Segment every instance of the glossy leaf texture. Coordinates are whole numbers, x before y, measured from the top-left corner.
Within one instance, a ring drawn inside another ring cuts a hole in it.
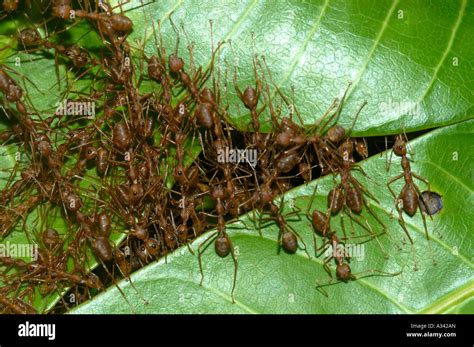
[[[303,249],[291,256],[282,251],[277,255],[277,229],[274,223],[262,222],[260,237],[251,213],[226,227],[239,261],[234,305],[230,299],[234,267],[232,257],[220,258],[214,253],[212,242],[202,256],[204,279],[201,287],[197,255],[197,248],[210,234],[204,234],[193,243],[194,255],[184,246],[169,256],[145,267],[131,276],[134,289],[127,280],[119,283],[130,305],[126,302],[114,286],[73,310],[72,313],[392,313],[442,313],[446,312],[473,313],[472,298],[474,294],[474,237],[473,233],[474,221],[470,215],[470,208],[474,199],[470,155],[474,149],[471,139],[474,129],[474,121],[468,121],[433,131],[410,142],[412,170],[430,181],[430,189],[442,195],[444,209],[427,221],[430,241],[426,239],[420,212],[412,218],[404,216],[408,230],[414,241],[414,254],[399,224],[395,207],[395,200],[386,187],[387,181],[401,172],[399,159],[392,158],[389,173],[385,168],[391,151],[370,158],[359,165],[367,175],[353,173],[356,178],[376,197],[380,204],[367,197],[370,206],[385,224],[388,232],[370,241],[366,230],[360,228],[346,215],[342,218],[347,236],[346,245],[350,243],[363,247],[361,253],[354,253],[351,265],[354,274],[373,269],[399,275],[365,277],[349,283],[339,283],[325,287],[327,298],[317,290],[315,285],[327,283],[330,278],[323,268],[323,257],[314,257],[311,225],[305,214],[315,208],[325,210],[327,193],[334,183],[332,177],[326,177],[289,191],[284,197],[286,213],[297,211],[297,216],[288,217],[289,223],[301,236],[307,246],[309,257]],[[366,212],[359,220],[367,219],[375,234],[383,230]],[[341,219],[333,218],[331,227],[342,237]],[[396,193],[401,190],[403,181],[392,185]],[[316,183],[317,191],[312,206],[308,209]],[[420,190],[426,190],[426,184],[419,182]],[[144,303],[138,292],[149,302]],[[334,277],[334,265],[331,261],[332,272]],[[323,242],[317,238],[319,248]],[[413,269],[415,260],[418,270]]]
[[[187,46],[192,43],[195,66],[209,66],[211,58],[211,29],[208,21],[212,20],[214,46],[225,41],[216,63],[224,73],[220,86],[227,85],[231,117],[243,127],[250,121],[246,109],[235,107],[239,103],[231,80],[236,70],[240,88],[255,84],[252,56],[258,54],[265,57],[276,83],[287,96],[291,95],[294,86],[294,105],[299,109],[306,124],[313,123],[322,116],[334,98],[341,97],[348,84],[352,83],[342,115],[338,121],[341,125],[349,127],[356,112],[365,100],[368,104],[357,121],[353,136],[369,136],[408,132],[450,124],[472,118],[474,109],[474,81],[473,77],[474,45],[474,1],[465,0],[447,1],[368,0],[266,1],[251,0],[243,1],[167,1],[143,2],[133,1],[122,8],[134,8],[126,13],[135,23],[131,39],[137,41],[136,48],[145,51],[148,56],[156,52],[152,23],[160,20],[164,45],[168,54],[172,53],[176,44],[176,34],[168,20],[170,13],[177,28],[185,27],[186,37],[181,30],[179,52],[185,58],[189,56]]]

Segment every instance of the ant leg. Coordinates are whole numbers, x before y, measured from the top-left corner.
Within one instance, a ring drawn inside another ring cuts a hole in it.
[[[380,203],[376,197],[369,191],[356,179],[350,175],[350,181],[358,188],[363,192],[368,195],[368,196],[379,204],[381,204]]]
[[[437,264],[436,260],[433,253],[431,243],[429,236],[426,219],[425,214],[421,208],[421,206],[419,206],[420,208],[420,212],[422,217],[425,233],[427,239],[429,250],[432,260],[433,265],[436,266]],[[421,198],[427,210],[427,206],[426,202],[422,196],[421,193],[416,185],[414,185],[415,188],[419,197],[421,197]],[[420,203],[418,200],[418,204],[420,205]],[[430,214],[430,218],[432,219],[432,217]]]
[[[277,255],[279,255],[282,247],[282,238],[283,232],[282,228],[279,228],[277,239]]]
[[[236,257],[233,245],[230,248],[231,255],[233,259],[234,265],[234,269],[233,284],[231,294],[232,299],[232,303],[235,303],[235,298],[234,293],[236,285],[236,280],[238,268],[238,264],[237,257]]]
[[[316,280],[317,287],[316,285],[315,289],[317,290],[326,297],[330,297],[329,296],[327,292],[323,287],[328,285],[330,284],[318,284],[320,283]]]
[[[432,248],[431,243],[431,239],[430,241],[427,227],[426,218],[424,213],[421,209],[420,211],[421,215],[422,215],[423,223],[426,235],[429,248],[429,251],[432,259],[432,263],[435,267],[437,264],[436,259],[435,259]]]
[[[383,271],[375,269],[371,269],[359,273],[353,274],[354,280],[370,277],[376,276],[391,277],[397,276],[401,274],[403,272],[401,271],[400,271],[393,273]]]
[[[387,230],[386,226],[375,213],[371,207],[368,204],[365,198],[362,198],[364,204],[369,212],[377,221],[383,228],[383,234],[385,234]],[[368,228],[364,228],[369,231],[370,235],[377,241],[377,243],[381,250],[384,254],[384,258],[387,259],[389,258],[389,254],[385,249],[383,245],[379,240],[377,234],[373,232],[373,231],[370,227],[370,223]],[[390,238],[390,234],[387,233],[389,236]]]
[[[390,192],[395,200],[395,202],[398,198],[394,191],[391,187],[390,185],[396,181],[400,179],[404,176],[404,174],[400,174],[393,178],[386,184]],[[390,213],[391,217],[392,219],[393,217],[393,208]]]
[[[214,237],[216,237],[218,235],[218,231],[212,233],[207,239],[198,246],[198,260],[201,277],[200,284],[202,287],[203,278],[204,280],[204,275],[202,265],[202,255],[204,251],[205,251],[212,241]]]
[[[324,269],[331,279],[332,279],[332,274],[329,264],[328,266],[329,262],[334,258],[332,257],[334,256],[330,255],[326,257],[325,257],[323,261],[323,267]]]
[[[414,244],[413,240],[408,231],[403,217],[403,201],[399,200],[397,203],[396,207],[399,215],[399,223],[407,236],[410,242],[410,246],[413,254],[414,266],[414,271],[417,271],[416,256],[415,250],[414,248]]]
[[[417,174],[412,172],[411,174],[419,180],[423,182],[428,185],[428,190],[430,190],[430,184],[428,180],[423,177],[422,177]]]
[[[415,190],[416,188],[417,193],[421,199],[426,211],[428,211],[428,204],[418,187],[414,184]],[[422,177],[412,172],[411,171],[412,176],[425,183],[428,187],[428,191],[431,191],[431,189],[429,181]],[[433,219],[432,215],[428,214],[431,220],[433,220]],[[428,233],[427,235],[427,240],[428,238]],[[422,213],[423,215],[423,210]]]
[[[344,238],[347,239],[346,228],[345,229],[344,218],[344,212],[341,212],[340,220],[341,226],[341,228],[343,232]],[[352,214],[349,208],[349,213],[351,220],[351,232],[354,236],[355,233],[353,229],[352,220]]]

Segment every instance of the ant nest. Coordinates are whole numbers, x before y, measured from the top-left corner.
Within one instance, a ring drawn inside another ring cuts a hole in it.
[[[170,17],[176,36],[176,47],[170,51],[163,46],[159,23],[150,22],[156,51],[148,53],[128,41],[134,23],[120,7],[114,8],[102,1],[99,5],[89,2],[81,8],[73,8],[71,1],[53,1],[50,5],[38,1],[37,8],[48,20],[40,24],[16,29],[17,44],[12,55],[23,53],[31,59],[51,59],[68,69],[68,82],[58,78],[56,87],[63,88],[57,110],[39,113],[20,80],[28,80],[13,67],[0,65],[0,92],[6,116],[1,119],[8,126],[0,133],[2,148],[13,149],[14,164],[5,168],[0,197],[0,233],[5,240],[13,231],[23,233],[35,248],[35,256],[27,260],[7,255],[1,256],[2,282],[0,289],[0,308],[5,313],[32,313],[37,311],[35,298],[62,297],[52,312],[62,312],[81,303],[121,278],[129,278],[132,272],[182,246],[187,247],[196,256],[202,276],[202,254],[212,242],[218,257],[232,257],[235,264],[231,296],[233,300],[236,283],[237,257],[226,226],[248,211],[259,210],[259,221],[268,220],[278,227],[277,252],[295,253],[301,250],[309,257],[317,256],[318,248],[311,255],[301,235],[287,220],[293,215],[305,213],[279,197],[291,188],[329,174],[339,179],[327,196],[327,211],[307,209],[306,214],[314,226],[313,241],[322,240],[323,246],[337,249],[351,238],[344,230],[333,230],[330,219],[341,213],[364,229],[364,240],[377,240],[387,229],[368,202],[378,203],[377,199],[353,174],[357,162],[369,156],[366,139],[351,137],[351,130],[335,124],[340,114],[345,100],[335,100],[316,125],[305,126],[295,104],[276,87],[264,57],[253,56],[254,84],[240,89],[236,71],[231,82],[222,77],[219,55],[226,43],[211,47],[211,64],[204,70],[193,62],[193,45],[188,41],[186,53],[179,51],[180,38],[187,37],[184,28],[178,29]],[[429,206],[412,177],[423,179],[411,171],[406,155],[406,139],[398,135],[393,152],[402,159],[403,175],[393,178],[407,180],[401,192],[390,189],[395,198],[403,202],[398,207],[401,226],[412,243],[403,219]],[[337,281],[347,282],[371,274],[395,275],[372,269],[355,275],[351,272],[349,255],[332,253],[325,258],[324,267],[331,274],[330,263],[335,261]],[[72,43],[61,39],[79,23],[88,24],[101,42],[101,47],[87,47],[86,42]],[[16,1],[3,1],[3,14],[12,20],[35,10],[19,6]],[[248,115],[249,124],[244,127],[233,124],[229,109],[236,109]],[[89,81],[89,88],[79,93],[73,86],[81,81]],[[367,226],[363,210],[375,218],[374,230]],[[227,81],[232,83],[238,102],[228,96]],[[189,243],[203,233],[203,241],[193,250]],[[94,260],[101,266],[91,273],[91,264]],[[285,201],[292,212],[284,211]],[[323,292],[326,283],[318,286]],[[56,227],[61,219],[63,227]]]

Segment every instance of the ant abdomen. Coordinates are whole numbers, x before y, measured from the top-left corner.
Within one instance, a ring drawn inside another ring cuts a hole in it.
[[[195,117],[197,120],[198,124],[207,129],[211,129],[213,127],[214,123],[214,118],[212,109],[212,105],[211,105],[207,103],[202,103],[197,106],[195,113]]]
[[[284,231],[282,237],[282,246],[283,248],[286,252],[291,254],[296,252],[298,248],[298,243],[296,235],[292,232],[288,231]]]
[[[416,213],[418,208],[419,200],[418,194],[414,186],[410,184],[406,184],[408,185],[405,185],[401,192],[399,196],[399,199],[401,199],[403,203],[403,209],[411,218]]]
[[[247,108],[251,110],[255,108],[258,102],[258,94],[256,90],[254,88],[249,86],[244,91],[243,96],[243,100],[244,104]]]
[[[169,58],[169,67],[172,73],[177,73],[183,69],[184,67],[184,60],[174,54],[171,54]]]
[[[341,209],[344,203],[344,198],[341,187],[337,186],[336,188],[331,189],[329,193],[328,194],[328,207],[331,211],[331,213],[335,214],[339,212]]]
[[[43,140],[38,143],[38,149],[40,153],[43,157],[48,157],[51,155],[52,151],[52,147],[50,142],[46,140]]]
[[[127,150],[130,146],[132,142],[132,136],[130,131],[127,126],[124,122],[120,122],[115,125],[113,129],[113,135],[112,139],[115,146],[120,150]]]
[[[291,171],[299,162],[299,153],[295,151],[291,151],[283,152],[276,160],[275,167],[276,165],[277,170],[283,173],[287,173]]]
[[[129,18],[121,14],[111,15],[110,19],[113,30],[117,31],[126,32],[130,31],[133,27],[133,23]]]
[[[227,236],[226,234],[220,234],[216,239],[214,243],[215,247],[215,251],[221,258],[225,257],[229,254],[231,250],[232,244],[230,240]]]
[[[362,210],[363,204],[362,197],[360,191],[353,187],[348,187],[345,191],[346,197],[346,201],[347,205],[351,210],[357,214],[360,214]]]
[[[319,235],[325,237],[327,234],[329,230],[329,223],[327,218],[325,214],[322,212],[318,210],[314,210],[312,214],[312,219],[313,225],[315,229]]]
[[[143,197],[144,191],[142,184],[138,183],[133,183],[135,184],[131,184],[129,190],[129,199],[130,203],[134,204],[136,203]]]
[[[338,125],[334,125],[328,130],[327,137],[333,144],[337,144],[343,140],[345,136],[345,130],[342,126]]]
[[[101,212],[98,216],[98,223],[100,234],[105,237],[109,237],[111,232],[111,220],[109,216],[108,216],[106,212]]]
[[[112,249],[109,242],[108,238],[107,238],[103,236],[98,236],[94,242],[93,245],[94,252],[98,258],[99,257],[102,261],[108,261],[112,259],[113,255]]]
[[[109,152],[105,149],[101,147],[97,150],[96,163],[96,165],[97,171],[100,176],[102,176],[106,173],[108,166],[108,160]]]

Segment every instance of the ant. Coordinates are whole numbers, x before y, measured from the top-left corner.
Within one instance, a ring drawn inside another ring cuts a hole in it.
[[[387,185],[392,195],[396,200],[396,206],[399,216],[399,223],[407,236],[413,249],[414,241],[412,238],[406,227],[405,221],[403,217],[403,211],[411,217],[415,215],[419,207],[423,222],[426,237],[429,242],[430,240],[424,211],[428,211],[429,202],[425,195],[423,195],[413,179],[414,177],[428,185],[428,191],[430,185],[428,180],[411,171],[411,168],[409,160],[407,156],[407,146],[406,139],[401,135],[397,135],[393,147],[392,156],[393,152],[396,156],[401,157],[401,165],[404,172],[390,179]],[[398,196],[398,198],[391,186],[393,183],[403,177],[405,184]],[[416,261],[415,259],[414,269],[417,270]],[[436,265],[436,260],[432,258],[433,264]],[[431,243],[429,243],[430,246],[430,253],[431,251]],[[414,250],[413,250],[414,259],[415,255]]]
[[[268,183],[266,183],[255,192],[252,199],[260,202],[258,208],[261,211],[267,211],[271,216],[267,218],[259,218],[259,222],[272,220],[278,224],[279,230],[277,241],[277,255],[282,247],[287,253],[292,254],[296,252],[298,248],[298,238],[303,244],[305,253],[309,256],[306,245],[304,241],[296,230],[289,224],[287,222],[288,217],[299,214],[299,209],[282,215],[284,208],[284,198],[281,199],[281,203],[279,208],[274,202],[274,193]],[[260,225],[258,229],[261,236]]]
[[[348,254],[346,254],[345,247],[338,238],[335,232],[330,231],[330,226],[324,213],[314,209],[312,216],[313,225],[316,233],[326,239],[326,243],[321,246],[321,249],[324,249],[326,245],[330,247],[325,250],[332,250],[330,255],[325,258],[323,264],[324,269],[328,273],[332,281],[332,274],[328,264],[331,259],[334,259],[336,263],[336,279],[340,282],[346,283],[352,281],[363,278],[377,275],[390,276],[397,276],[402,272],[390,273],[379,270],[368,270],[354,275],[349,264],[350,258]],[[335,283],[330,282],[325,284],[318,284],[316,288],[319,291],[327,297],[328,295],[323,287],[335,284]],[[317,249],[315,243],[315,250]]]
[[[209,246],[210,242],[214,241],[214,247],[217,255],[222,258],[227,257],[230,253],[233,259],[234,265],[234,272],[233,283],[231,293],[232,303],[235,303],[234,292],[236,284],[236,281],[238,266],[236,255],[232,243],[225,230],[226,222],[224,218],[225,212],[223,201],[225,194],[224,189],[221,185],[217,185],[212,188],[211,193],[212,199],[216,201],[216,211],[218,220],[217,225],[217,231],[212,234],[198,246],[198,259],[201,276],[200,286],[202,286],[204,275],[202,265],[202,255],[205,249]]]

